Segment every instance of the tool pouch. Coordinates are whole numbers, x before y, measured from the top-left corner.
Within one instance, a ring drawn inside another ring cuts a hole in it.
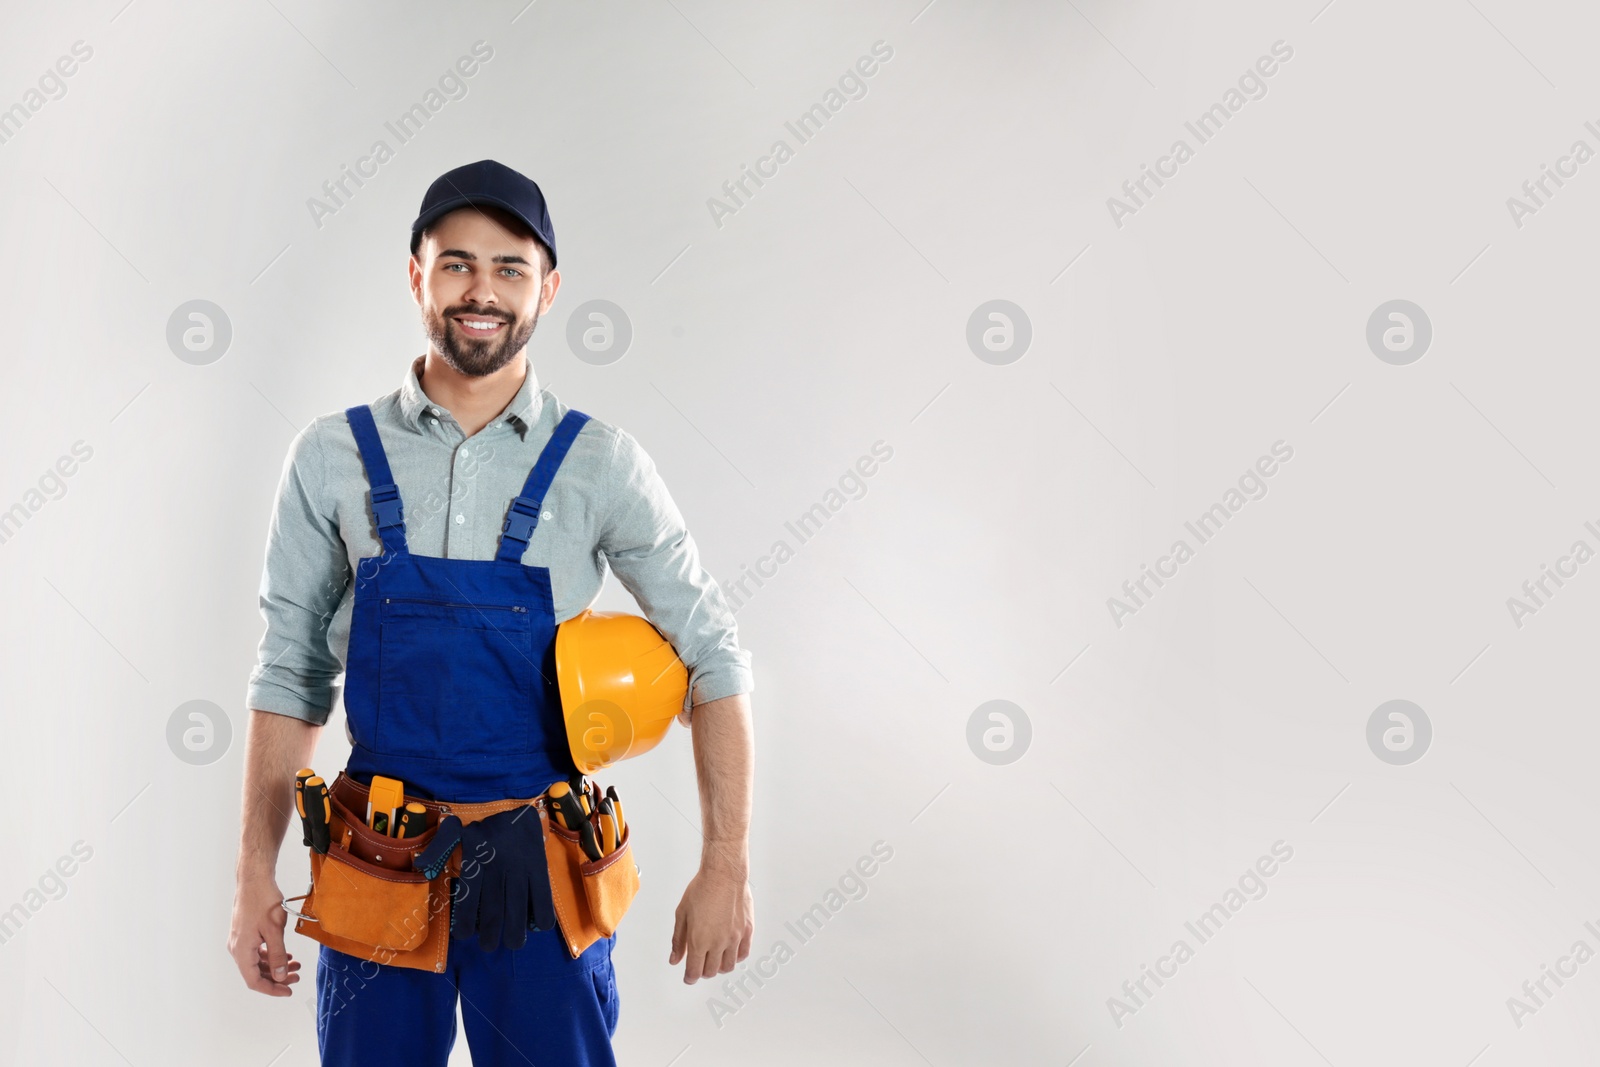
[[[294,930],[332,948],[371,962],[441,972],[445,969],[450,939],[451,884],[460,873],[460,849],[453,850],[445,868],[433,880],[412,869],[412,858],[429,847],[446,812],[467,824],[514,807],[531,804],[537,809],[543,831],[551,891],[561,935],[574,960],[596,941],[613,934],[640,887],[640,874],[631,852],[631,824],[615,851],[591,862],[583,850],[579,834],[550,821],[545,797],[450,805],[416,797],[427,811],[426,830],[416,838],[398,839],[373,832],[356,812],[365,812],[368,787],[341,773],[330,787],[331,841],[328,854],[311,853],[312,886],[308,894],[288,900],[304,900]]]
[[[613,934],[639,889],[640,875],[631,852],[631,825],[625,826],[623,839],[615,850],[598,860],[590,861],[582,848],[579,834],[550,821],[542,802],[538,810],[544,827],[552,895],[559,925],[571,956],[576,959],[595,941]]]
[[[402,840],[373,832],[354,811],[365,810],[365,787],[341,775],[329,789],[332,814],[329,852],[310,852],[312,887],[304,899],[294,930],[339,951],[377,963],[443,972],[448,949],[450,912],[450,878],[459,872],[459,855],[453,855],[445,870],[432,880],[412,869],[412,858],[433,840],[441,815],[430,806],[423,834]]]

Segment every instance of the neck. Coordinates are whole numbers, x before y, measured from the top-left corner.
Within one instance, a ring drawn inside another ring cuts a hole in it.
[[[430,347],[419,374],[419,382],[425,395],[432,401],[449,411],[469,437],[477,433],[507,406],[521,388],[527,373],[527,358],[523,352],[496,371],[484,377],[468,377],[457,372]]]

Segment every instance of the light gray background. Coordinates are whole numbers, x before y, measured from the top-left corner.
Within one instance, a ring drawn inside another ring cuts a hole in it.
[[[550,199],[565,286],[531,346],[539,376],[565,400],[635,433],[657,460],[712,570],[726,585],[881,438],[894,456],[737,614],[756,672],[755,953],[787,939],[796,955],[720,1028],[708,1007],[721,982],[686,987],[666,961],[673,909],[698,860],[697,805],[688,732],[612,774],[636,826],[645,887],[617,940],[624,1064],[1573,1064],[1593,1061],[1600,962],[1590,962],[1518,1027],[1506,1002],[1599,921],[1592,648],[1600,563],[1590,563],[1519,629],[1505,603],[1598,520],[1592,302],[1600,162],[1591,162],[1519,229],[1505,203],[1600,118],[1594,12],[1574,2],[962,3],[497,2],[473,7],[99,1],[74,7],[5,4],[0,108],[14,103],[79,39],[94,55],[0,152],[0,286],[7,312],[0,508],[17,503],[79,438],[94,454],[0,549],[10,810],[0,827],[0,909],[12,906],[81,838],[94,854],[0,951],[0,1057],[14,1063],[311,1065],[313,942],[290,939],[307,967],[292,999],[248,993],[224,951],[233,886],[247,678],[263,625],[254,602],[272,494],[291,438],[315,416],[390,391],[425,343],[405,283],[406,230],[428,181],[459,163],[494,156],[536,177]],[[856,99],[720,229],[705,204],[880,39],[895,51]],[[1115,627],[1105,603],[1280,439],[1295,456],[1136,616]],[[305,204],[481,38],[495,58],[335,216],[315,227]],[[1280,39],[1295,54],[1138,214],[1115,227],[1105,204]],[[1280,839],[1294,858],[1120,1028],[1107,1004]],[[565,345],[570,310],[593,298],[624,307],[636,334],[623,360],[592,367]],[[1435,334],[1420,362],[1391,367],[1366,347],[1367,316],[1393,298],[1421,305]],[[234,340],[219,362],[189,366],[166,347],[167,317],[192,298],[225,308]],[[1367,718],[1387,699],[1414,700],[1434,725],[1425,757],[1394,767],[1367,748]],[[982,363],[964,340],[972,310],[1000,298],[1026,310],[1034,341],[1012,365]],[[995,767],[967,748],[968,717],[997,698],[1024,709],[1034,736],[1021,760]],[[214,701],[234,728],[221,759],[194,767],[167,748],[167,720],[187,700]],[[784,930],[880,839],[895,855],[809,944]],[[292,837],[278,869],[285,893],[304,891],[305,852]],[[325,730],[316,765],[342,766],[342,729]],[[597,607],[634,608],[613,581]]]

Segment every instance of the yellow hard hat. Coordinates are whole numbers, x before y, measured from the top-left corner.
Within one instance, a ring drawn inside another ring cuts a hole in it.
[[[578,771],[590,775],[612,763],[648,752],[662,740],[683,708],[688,691],[688,671],[669,642],[648,620],[630,613],[584,611],[558,625],[555,646],[556,670],[569,747]]]

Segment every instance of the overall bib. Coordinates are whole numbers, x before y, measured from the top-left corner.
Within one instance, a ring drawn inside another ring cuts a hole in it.
[[[345,772],[366,784],[374,773],[402,780],[407,793],[459,804],[532,796],[577,773],[567,746],[554,667],[555,620],[549,569],[521,564],[548,489],[588,415],[568,409],[511,506],[494,560],[415,556],[406,547],[401,500],[369,407],[360,404],[346,411],[371,487],[372,512],[384,553],[359,560],[346,667],[345,709],[354,746]],[[444,973],[380,965],[320,945],[316,985],[319,1045],[323,1064],[444,1067],[455,1039],[458,995],[474,1067],[533,1063],[580,1067],[615,1067],[609,1040],[617,1024],[618,1004],[611,955],[616,936],[601,939],[572,960],[558,928],[528,932],[525,948],[481,951],[475,938],[451,942]]]

